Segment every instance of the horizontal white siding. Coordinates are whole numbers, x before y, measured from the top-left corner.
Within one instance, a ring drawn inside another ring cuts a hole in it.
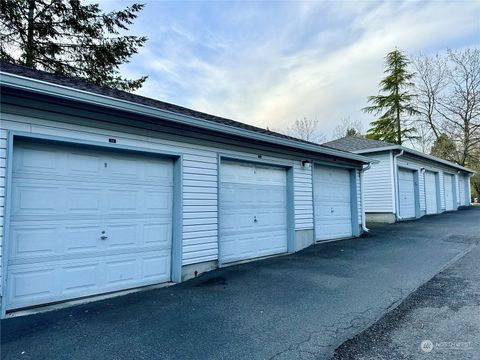
[[[5,207],[5,200],[6,170],[6,152],[7,134],[6,130],[0,128],[0,279],[3,279],[1,264],[1,257],[3,254],[4,225]],[[0,281],[0,289],[2,282]]]
[[[183,242],[182,247],[183,259],[182,263],[187,264],[217,259],[218,253],[217,236],[218,232],[217,215],[218,211],[217,204],[217,154],[212,151],[200,151],[197,147],[193,153],[184,148],[183,152],[183,195]]]
[[[169,140],[151,136],[152,132],[140,129],[134,129],[120,125],[116,127],[114,131],[100,128],[101,122],[98,127],[85,126],[68,123],[63,123],[38,117],[29,117],[12,114],[2,113],[0,139],[0,215],[1,219],[0,246],[3,246],[3,235],[5,186],[6,146],[7,130],[11,130],[77,139],[81,141],[93,141],[107,143],[109,138],[116,138],[117,144],[141,148],[148,148],[155,151],[182,155],[183,159],[182,167],[183,235],[182,260],[183,265],[218,259],[218,216],[217,197],[218,175],[218,161],[219,153],[234,157],[238,156],[244,159],[258,160],[257,156],[250,153],[227,150],[219,148]],[[313,209],[311,168],[301,167],[300,162],[279,157],[263,156],[262,161],[285,164],[294,168],[295,229],[313,229]]]
[[[295,229],[300,230],[313,229],[313,211],[312,188],[312,167],[302,167],[300,161],[296,161],[294,165],[294,194],[295,216]]]
[[[355,170],[356,178],[357,205],[358,219],[358,224],[362,224],[362,204],[361,187],[360,170]]]
[[[365,212],[378,213],[386,212],[390,213],[394,212],[393,196],[392,195],[393,190],[392,181],[392,164],[390,152],[369,155],[369,157],[380,162],[376,164],[372,164],[370,169],[364,172],[364,190]]]

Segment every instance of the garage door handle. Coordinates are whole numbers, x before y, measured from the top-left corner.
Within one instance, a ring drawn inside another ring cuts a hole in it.
[[[254,220],[253,220],[256,224],[257,220],[256,215],[255,217],[254,215]]]
[[[105,240],[108,239],[108,236],[101,236],[100,238],[101,240]]]

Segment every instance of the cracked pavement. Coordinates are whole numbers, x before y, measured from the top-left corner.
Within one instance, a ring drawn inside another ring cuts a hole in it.
[[[478,241],[480,222],[480,208],[472,211],[468,210],[426,217],[416,221],[373,227],[369,237],[319,244],[292,255],[273,258],[216,270],[194,279],[175,286],[145,291],[40,314],[6,319],[1,321],[1,359],[226,359],[329,359],[338,346],[370,326],[398,305],[420,286],[472,249]]]

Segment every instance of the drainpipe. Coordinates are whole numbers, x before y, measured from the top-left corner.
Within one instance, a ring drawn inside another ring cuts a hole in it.
[[[364,168],[363,166],[359,174],[360,179],[360,183],[361,189],[360,188],[361,194],[361,201],[362,221],[362,230],[368,234],[369,230],[366,226],[365,202],[364,199],[364,182],[363,175],[364,171],[366,171],[370,169],[371,165],[371,163],[367,163],[369,164]]]
[[[403,149],[399,153],[393,156],[393,160],[394,164],[393,163],[394,169],[394,178],[395,190],[394,188],[395,194],[395,209],[397,221],[403,219],[400,217],[399,210],[399,199],[398,178],[397,157],[401,156],[405,153]]]

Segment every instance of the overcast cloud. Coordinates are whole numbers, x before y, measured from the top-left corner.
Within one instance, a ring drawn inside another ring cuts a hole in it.
[[[330,136],[337,122],[346,117],[362,120],[366,129],[371,118],[359,110],[366,105],[366,97],[377,93],[377,85],[383,75],[383,56],[396,47],[405,50],[409,55],[430,54],[450,49],[480,46],[480,2],[468,1],[447,2],[377,1],[257,2],[146,2],[146,7],[132,29],[134,33],[149,36],[148,44],[121,69],[127,76],[150,75],[139,94],[258,126],[280,129],[305,116],[319,118],[324,133]],[[128,1],[103,1],[102,6],[106,9],[129,5]]]

